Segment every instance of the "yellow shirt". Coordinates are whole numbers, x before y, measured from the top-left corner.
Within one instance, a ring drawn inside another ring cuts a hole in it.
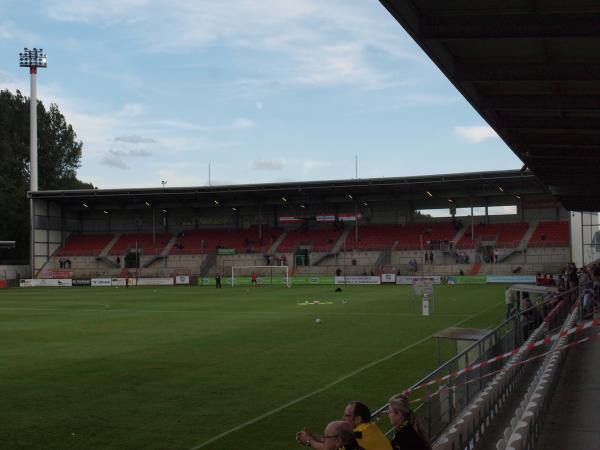
[[[366,450],[392,450],[391,443],[375,423],[370,422],[368,423],[363,423],[357,426],[354,430],[359,445]]]

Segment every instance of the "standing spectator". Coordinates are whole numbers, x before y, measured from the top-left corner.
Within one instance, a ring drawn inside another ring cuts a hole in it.
[[[393,450],[403,450],[407,449],[414,450],[430,450],[431,446],[428,438],[421,423],[410,407],[410,402],[405,395],[399,394],[390,398],[388,405],[388,415],[390,423],[397,429],[391,443]]]
[[[424,255],[424,264],[429,264],[429,253],[426,251]]]
[[[221,284],[221,276],[220,272],[217,271],[215,274],[215,278],[216,288],[220,289],[222,287]]]
[[[119,256],[116,257],[116,262],[117,266],[119,266],[120,268],[121,264],[121,260]]]
[[[432,251],[430,251],[429,254],[429,260],[430,264],[433,264],[434,262],[434,255]]]

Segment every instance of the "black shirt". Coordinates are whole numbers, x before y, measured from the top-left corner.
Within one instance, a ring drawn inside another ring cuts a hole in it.
[[[405,424],[397,430],[391,443],[394,450],[430,450],[430,446],[425,443],[421,437],[410,424]]]

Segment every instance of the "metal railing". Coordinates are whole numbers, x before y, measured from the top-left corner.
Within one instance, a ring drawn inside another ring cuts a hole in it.
[[[467,408],[492,380],[496,380],[495,375],[505,367],[509,361],[516,362],[511,358],[503,358],[451,377],[451,386],[435,382],[430,387],[420,388],[426,384],[435,381],[482,361],[486,361],[511,351],[529,340],[543,337],[547,331],[559,327],[564,321],[569,312],[569,307],[576,300],[579,288],[575,288],[550,297],[526,310],[521,311],[505,320],[481,339],[465,349],[405,390],[420,399],[413,409],[423,424],[432,442],[440,436]],[[521,360],[527,356],[532,357],[544,351],[544,346],[529,350],[523,345],[524,352],[518,356]],[[387,403],[373,412],[373,420],[379,420],[387,411]],[[508,391],[512,390],[512,380],[508,380],[501,395],[506,396]],[[511,377],[520,377],[522,365],[517,371],[509,373]],[[545,320],[536,322],[530,318],[538,315]]]

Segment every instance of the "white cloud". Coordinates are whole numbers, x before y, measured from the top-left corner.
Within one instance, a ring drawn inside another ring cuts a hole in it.
[[[109,152],[103,156],[100,162],[104,165],[111,167],[122,169],[130,169],[129,165],[126,164],[120,156],[115,154],[111,152]]]
[[[233,123],[228,126],[224,127],[226,128],[237,129],[244,129],[251,128],[254,124],[252,120],[244,118],[237,118]]]
[[[496,133],[491,127],[487,126],[458,126],[454,127],[454,132],[466,140],[473,143],[479,143],[484,141],[490,139],[497,137]]]
[[[283,169],[284,165],[282,161],[278,160],[255,160],[253,163],[253,168],[256,170],[279,170]]]
[[[0,40],[15,40],[19,41],[25,45],[30,45],[34,42],[39,41],[39,39],[37,35],[27,30],[22,29],[17,26],[11,21],[0,21]],[[8,8],[8,4],[6,7]]]
[[[48,0],[45,13],[55,20],[91,23],[104,27],[127,23],[130,39],[139,43],[149,51],[176,54],[196,54],[200,50],[218,45],[231,48],[269,53],[281,61],[277,66],[274,78],[284,84],[296,83],[313,85],[322,85],[355,83],[365,88],[392,87],[398,82],[397,76],[382,68],[381,59],[409,59],[413,61],[426,60],[407,37],[398,37],[398,25],[382,7],[375,8],[357,2],[350,4],[344,0],[329,0],[325,2],[317,0],[241,0],[222,2],[207,0],[107,0],[103,2],[68,0]]]
[[[134,144],[138,144],[143,143],[145,144],[154,143],[158,142],[155,139],[141,136],[131,135],[125,135],[123,136],[118,136],[114,138],[115,143],[116,142],[120,142]]]
[[[332,165],[331,162],[327,161],[313,160],[309,159],[307,160],[303,160],[301,163],[302,168],[304,173],[307,173],[316,169],[319,169],[329,167]]]

